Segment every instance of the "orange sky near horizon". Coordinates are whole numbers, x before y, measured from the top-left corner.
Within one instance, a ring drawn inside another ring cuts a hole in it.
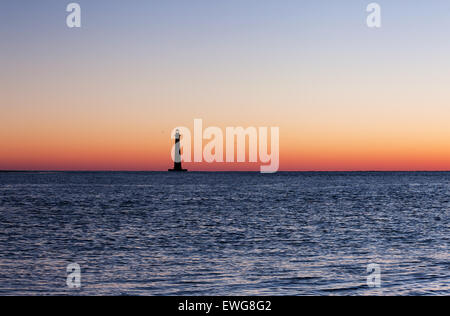
[[[9,142],[3,141],[0,151],[0,170],[120,170],[127,171],[166,170],[172,166],[170,155],[172,144],[169,129],[155,130],[136,127],[132,132],[127,128],[128,133],[120,133],[124,129],[113,125],[106,129],[93,130],[88,128],[82,132],[75,128],[71,130],[66,125],[65,133],[58,133],[59,127],[51,127],[47,126],[44,133],[42,128],[26,131],[25,127],[16,130]],[[332,137],[327,133],[313,136],[312,132],[305,129],[298,133],[294,129],[286,130],[280,127],[280,171],[340,171],[381,170],[394,171],[423,170],[450,170],[450,147],[444,146],[446,139],[435,137],[431,140],[412,137],[408,143],[404,137],[391,135],[377,136],[352,134],[345,135],[337,129]],[[193,171],[240,171],[245,170],[258,171],[261,163],[186,163],[185,167]],[[300,136],[309,135],[309,139]],[[207,145],[205,139],[202,146]],[[156,138],[155,133],[159,133]]]

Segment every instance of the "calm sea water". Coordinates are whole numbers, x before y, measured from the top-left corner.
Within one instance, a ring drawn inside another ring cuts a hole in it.
[[[450,294],[450,222],[450,173],[281,173],[274,175],[249,173],[1,173],[0,178],[0,295],[57,294],[90,295],[401,295]],[[77,262],[81,267],[81,290],[71,290],[66,287],[66,265]],[[379,264],[381,269],[381,288],[369,288],[366,283],[369,263]]]

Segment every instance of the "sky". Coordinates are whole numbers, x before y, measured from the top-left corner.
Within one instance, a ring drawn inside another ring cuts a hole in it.
[[[193,127],[194,118],[202,118],[204,127],[252,126],[280,127],[280,171],[377,170],[450,170],[450,27],[450,2],[446,0],[416,1],[377,1],[382,7],[382,28],[368,29],[366,6],[373,1],[297,0],[129,0],[79,0],[82,12],[82,28],[66,27],[66,7],[71,1],[58,0],[0,1],[0,170],[166,170],[172,165],[170,132],[177,126]],[[190,170],[259,170],[260,164],[202,164],[186,164]]]

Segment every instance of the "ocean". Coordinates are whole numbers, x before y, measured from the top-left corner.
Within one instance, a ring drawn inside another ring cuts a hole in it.
[[[392,173],[388,172],[280,173],[271,175],[254,173],[89,172],[31,172],[27,173],[0,173],[0,295],[318,295],[450,295],[450,234],[450,173]],[[81,268],[80,288],[69,288],[67,265],[76,263]],[[370,263],[379,266],[379,288],[367,283]]]

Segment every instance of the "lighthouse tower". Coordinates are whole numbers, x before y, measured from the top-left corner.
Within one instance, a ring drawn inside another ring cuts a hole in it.
[[[177,130],[175,136],[175,152],[174,167],[173,169],[169,169],[170,172],[186,172],[187,170],[188,169],[183,169],[182,166],[181,152],[180,135],[179,130]]]

